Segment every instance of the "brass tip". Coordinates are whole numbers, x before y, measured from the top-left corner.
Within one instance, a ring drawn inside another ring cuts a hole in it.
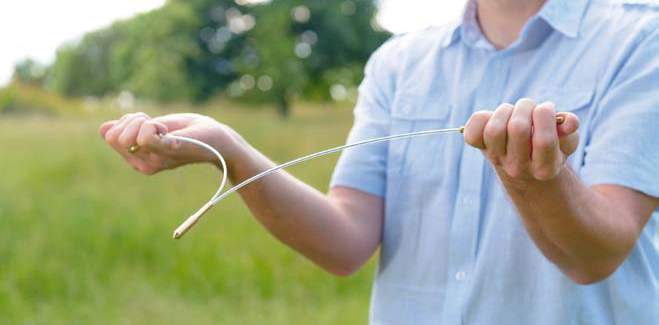
[[[556,122],[559,126],[560,125],[564,123],[566,119],[565,116],[561,115],[557,115],[556,118]]]
[[[137,152],[140,148],[140,146],[136,144],[134,145],[133,145],[128,148],[128,152],[132,154]]]
[[[210,200],[201,208],[182,223],[173,233],[173,239],[178,239],[182,237],[191,227],[195,225],[200,218],[214,206]]]
[[[465,127],[466,126],[461,126],[459,129],[459,131],[460,133],[464,133]]]

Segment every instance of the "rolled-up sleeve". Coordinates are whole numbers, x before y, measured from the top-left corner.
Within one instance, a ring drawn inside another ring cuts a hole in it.
[[[371,138],[385,136],[390,134],[390,105],[394,90],[395,80],[392,69],[388,67],[387,61],[390,57],[390,51],[393,46],[392,39],[379,48],[370,58],[365,69],[365,76],[359,88],[359,93],[357,103],[354,109],[354,123],[346,143],[352,143]],[[331,180],[330,187],[341,186],[349,187],[378,196],[384,196],[386,185],[386,176],[388,145],[385,141],[352,148],[345,150],[339,159]]]
[[[590,141],[586,146],[584,163],[581,173],[582,178],[588,185],[603,184],[611,184],[624,186],[654,197],[659,197],[659,58],[659,33],[653,32],[641,42],[621,68],[606,94],[601,101],[591,127]]]

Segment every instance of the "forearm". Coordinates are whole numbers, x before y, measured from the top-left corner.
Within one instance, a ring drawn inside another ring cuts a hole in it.
[[[645,224],[659,203],[658,199],[624,186],[605,184],[588,187],[566,166],[567,159],[578,147],[579,137],[578,133],[579,121],[576,115],[569,113],[557,115],[553,102],[544,102],[537,106],[533,100],[522,98],[513,105],[504,103],[493,112],[480,111],[473,114],[464,129],[464,138],[467,143],[481,150],[492,164],[520,214],[525,227],[539,249],[567,275],[578,283],[590,283],[601,280],[616,270],[633,248]]]
[[[262,225],[278,239],[301,253],[322,267],[333,273],[341,275],[349,274],[369,258],[377,247],[379,240],[379,229],[373,229],[357,216],[350,215],[349,202],[338,202],[298,180],[284,171],[280,171],[238,190],[240,195],[252,213]],[[271,161],[236,135],[232,141],[238,142],[223,148],[230,148],[229,169],[229,178],[235,184],[269,168],[275,166]]]
[[[556,264],[569,276],[579,282],[592,282],[587,279],[600,279],[611,273],[625,258],[633,246],[640,230],[633,217],[624,214],[625,212],[603,196],[585,185],[579,179],[569,168],[565,167],[558,176],[551,180],[522,182],[512,180],[503,173],[498,173],[522,218],[525,226],[533,239],[546,256]]]

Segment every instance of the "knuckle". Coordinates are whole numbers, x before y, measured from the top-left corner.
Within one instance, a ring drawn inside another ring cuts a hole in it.
[[[141,123],[143,123],[148,120],[147,117],[143,116],[136,116],[133,121],[137,121]]]
[[[155,127],[154,122],[151,120],[145,120],[140,126],[139,131],[143,133],[146,132],[151,132]]]
[[[149,119],[147,119],[143,124],[143,126],[150,127],[156,127],[154,126],[158,123],[156,121]]]
[[[555,114],[555,110],[553,104],[547,104],[538,106],[534,109],[534,113],[547,114],[547,115],[552,114],[552,115]]]
[[[495,138],[499,137],[505,134],[505,130],[504,126],[499,123],[492,123],[492,122],[487,124],[483,132],[484,138],[492,139]]]
[[[479,120],[484,120],[489,119],[489,118],[492,114],[492,112],[488,111],[481,110],[476,112],[472,115],[472,118]]]
[[[530,134],[531,127],[529,122],[521,119],[513,119],[509,122],[508,127],[508,131],[511,135],[518,136],[524,136]]]
[[[536,107],[536,102],[531,98],[527,97],[523,97],[518,100],[515,105],[518,108],[531,108]]]
[[[122,120],[129,120],[133,119],[136,115],[136,113],[128,113],[123,116],[125,117],[122,117]]]
[[[510,111],[514,109],[514,105],[513,105],[509,103],[502,103],[497,107],[496,111],[506,111],[510,110]]]

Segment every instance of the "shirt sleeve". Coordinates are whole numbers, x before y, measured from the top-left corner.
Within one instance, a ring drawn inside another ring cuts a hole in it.
[[[581,173],[582,178],[587,185],[604,184],[621,185],[644,193],[653,197],[659,197],[659,91],[658,87],[659,83],[659,34],[654,32],[639,43],[626,62],[618,72],[607,93],[603,96],[591,126],[590,142],[586,145],[584,163]]]
[[[364,78],[359,87],[358,99],[354,111],[354,123],[346,143],[352,143],[371,138],[390,135],[390,105],[394,93],[395,81],[392,69],[387,66],[392,46],[392,39],[381,46],[371,57],[366,65]],[[343,151],[332,176],[330,187],[341,186],[349,187],[378,196],[384,196],[386,188],[386,177],[388,145],[385,141],[352,148]]]

